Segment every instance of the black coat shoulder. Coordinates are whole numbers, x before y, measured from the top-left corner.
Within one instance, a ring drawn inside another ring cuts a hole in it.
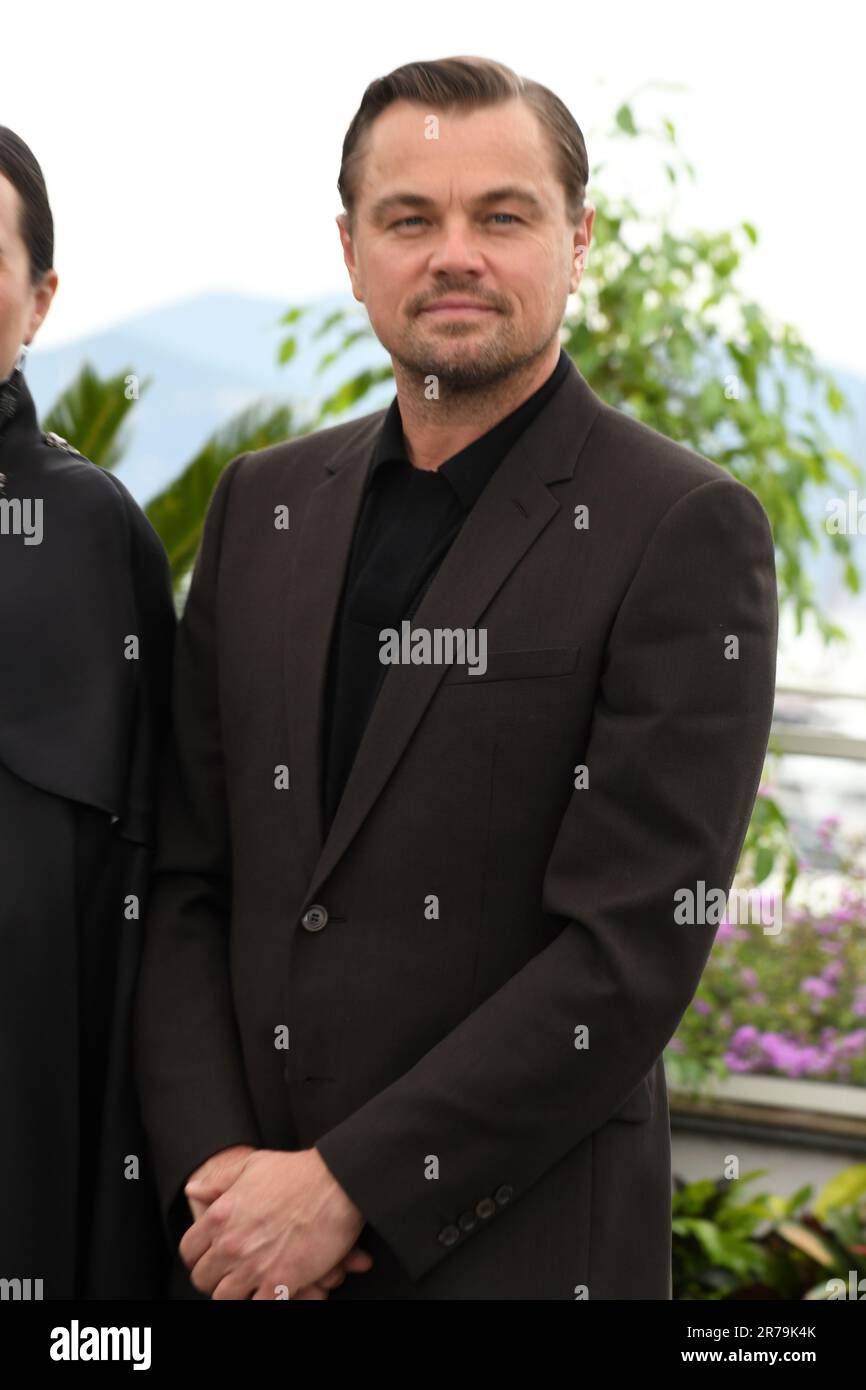
[[[167,695],[175,618],[169,564],[159,537],[123,483],[58,436],[39,429],[30,392],[21,387],[14,414],[0,428],[0,462],[7,529],[0,539],[0,625],[5,649],[16,656],[0,687],[0,760],[19,777],[36,787],[111,813],[116,819],[143,826],[146,797],[135,795],[135,808],[129,806],[134,752],[142,743],[141,722],[161,724]]]

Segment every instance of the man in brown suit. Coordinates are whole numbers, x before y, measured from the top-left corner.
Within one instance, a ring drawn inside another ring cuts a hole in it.
[[[479,59],[410,64],[369,87],[344,143],[339,228],[353,289],[393,361],[397,395],[388,409],[232,460],[215,488],[176,647],[173,737],[163,779],[161,838],[138,1001],[137,1072],[168,1226],[179,1245],[178,1295],[223,1298],[671,1298],[670,1126],[662,1053],[697,988],[739,857],[761,774],[773,709],[777,616],[773,538],[758,499],[719,466],[601,402],[558,344],[568,294],[579,288],[592,231],[584,141],[568,110],[549,91]]]

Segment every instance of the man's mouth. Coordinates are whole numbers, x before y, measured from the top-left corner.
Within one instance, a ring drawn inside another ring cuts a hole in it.
[[[448,298],[430,303],[422,312],[430,315],[460,318],[464,317],[468,318],[477,317],[497,312],[490,306],[477,301],[455,298]]]

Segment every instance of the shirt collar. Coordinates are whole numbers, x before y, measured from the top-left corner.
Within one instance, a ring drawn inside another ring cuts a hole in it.
[[[541,410],[568,374],[570,359],[562,347],[557,365],[544,383],[523,403],[479,438],[441,464],[437,472],[448,482],[464,509],[468,511],[475,503],[498,465],[532,420]],[[398,400],[395,395],[388,409],[379,435],[368,478],[368,488],[386,464],[396,464],[412,468],[406,449]]]

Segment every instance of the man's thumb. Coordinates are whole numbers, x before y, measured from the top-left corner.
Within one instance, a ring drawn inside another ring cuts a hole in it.
[[[186,1196],[210,1204],[228,1189],[239,1175],[246,1162],[246,1157],[215,1168],[206,1175],[190,1178],[184,1189]]]

